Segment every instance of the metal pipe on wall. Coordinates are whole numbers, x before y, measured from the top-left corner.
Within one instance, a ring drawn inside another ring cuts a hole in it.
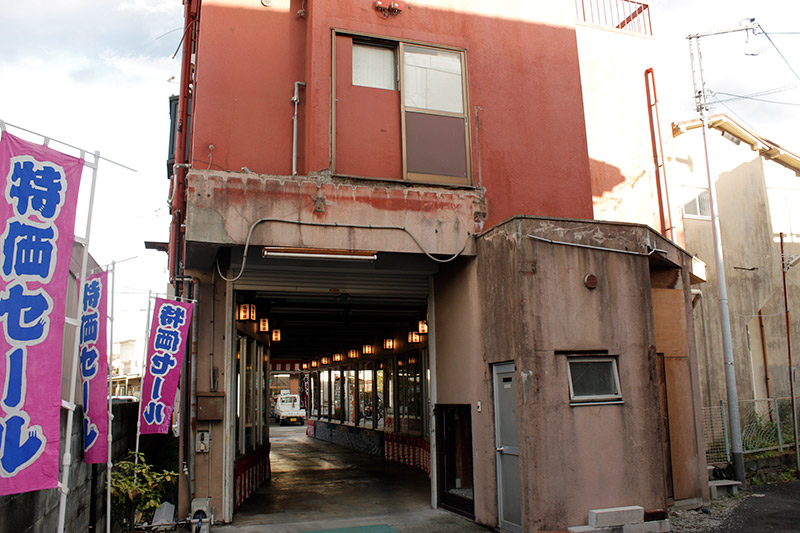
[[[763,309],[759,309],[758,313],[761,344],[764,362],[765,380],[767,398],[772,398],[771,384],[770,379],[768,358],[765,331],[765,327]]]
[[[192,290],[191,295],[194,305],[192,316],[191,372],[191,378],[189,394],[190,398],[190,413],[191,419],[190,426],[190,430],[186,437],[189,443],[189,472],[193,490],[196,482],[195,475],[195,433],[197,425],[197,369],[198,347],[198,320],[199,311],[198,307],[200,282],[197,277],[191,279],[192,285]],[[194,492],[192,492],[192,498],[194,498]]]
[[[299,96],[299,87],[305,87],[305,82],[296,81],[294,84],[294,93],[291,101],[294,105],[293,126],[292,157],[292,176],[297,175],[297,163],[298,141],[297,139],[298,135],[298,106],[300,101]]]
[[[698,289],[691,289],[691,295],[699,297],[701,306],[701,316],[703,328],[704,346],[704,362],[706,378],[707,406],[711,407],[712,405],[711,383],[710,360],[710,353],[708,339],[707,322],[705,308],[705,302],[702,291]]]

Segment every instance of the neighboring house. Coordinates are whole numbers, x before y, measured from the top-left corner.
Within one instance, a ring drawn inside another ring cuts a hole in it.
[[[729,302],[734,357],[739,400],[789,397],[788,351],[780,242],[780,233],[784,234],[786,262],[800,253],[800,156],[785,149],[726,115],[709,116],[708,150],[710,166],[716,187]],[[717,407],[726,398],[718,299],[707,175],[699,119],[674,124],[668,151],[671,196],[676,199],[674,215],[683,219],[686,247],[708,265],[708,282],[695,295],[695,327],[704,405]],[[797,317],[800,312],[800,270],[796,267],[787,271],[786,279],[790,316]],[[800,344],[799,328],[792,328],[791,345],[797,348]],[[789,420],[791,411],[787,409],[783,415]],[[794,363],[796,368],[800,354],[795,354]],[[765,414],[768,408],[764,403],[761,410]]]
[[[142,368],[144,359],[144,344],[143,339],[130,339],[116,343],[119,346],[117,352],[112,355],[112,378],[113,386],[112,393],[116,396],[133,396],[140,397],[141,391]]]
[[[246,0],[187,0],[181,96],[174,101],[170,274],[178,295],[196,300],[196,339],[183,372],[191,399],[191,431],[181,433],[189,483],[181,477],[179,515],[208,497],[220,520],[231,521],[236,508],[269,474],[268,369],[301,360],[311,404],[308,434],[413,465],[430,473],[433,501],[486,525],[515,531],[560,530],[586,523],[590,509],[638,505],[663,518],[670,503],[700,505],[708,493],[691,304],[692,257],[673,242],[656,194],[660,184],[649,169],[645,192],[630,209],[601,209],[597,203],[654,161],[647,113],[620,124],[603,120],[623,88],[645,103],[644,76],[653,58],[648,5],[630,1],[617,20],[575,22],[575,4],[554,2],[422,0],[418,2]],[[624,55],[632,60],[616,64],[620,75],[605,80],[600,63]],[[194,430],[210,431],[209,452],[195,454]]]

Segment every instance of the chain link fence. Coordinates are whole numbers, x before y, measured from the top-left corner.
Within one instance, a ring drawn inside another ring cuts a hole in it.
[[[742,431],[743,450],[744,454],[772,451],[781,451],[792,446],[794,439],[792,420],[792,406],[791,397],[739,401],[740,420]],[[730,462],[730,427],[728,415],[727,402],[723,400],[717,406],[703,407],[703,418],[707,460],[708,464]],[[798,410],[798,420],[800,420],[800,410]],[[799,408],[800,402],[796,402]]]

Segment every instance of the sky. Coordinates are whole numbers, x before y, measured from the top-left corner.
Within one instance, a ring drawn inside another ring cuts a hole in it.
[[[697,118],[693,96],[692,69],[687,36],[737,28],[754,18],[767,34],[754,35],[743,31],[723,35],[700,37],[705,83],[713,93],[711,113],[726,113],[748,126],[764,137],[795,153],[800,153],[800,2],[793,0],[653,0],[653,27],[663,53],[663,71],[655,73],[660,101],[684,120]],[[735,96],[749,96],[777,89],[787,89],[749,98],[735,98]]]
[[[182,36],[183,9],[180,0],[67,0],[60,2],[29,0],[22,2],[3,1],[0,19],[0,120],[84,149],[136,170],[132,172],[102,159],[99,163],[89,251],[102,266],[116,261],[114,342],[145,336],[148,291],[165,293],[168,282],[165,253],[144,249],[144,241],[167,241],[169,224],[167,164],[169,124],[169,96],[178,92],[178,84],[171,77],[179,78],[180,54],[172,59]],[[91,172],[83,172],[76,235],[84,235]],[[39,144],[43,139],[9,126],[8,132]],[[50,146],[74,156],[78,153],[54,141]]]
[[[168,240],[168,183],[166,166],[169,126],[168,97],[178,92],[180,50],[183,8],[180,0],[65,0],[58,2],[4,0],[0,20],[0,120],[85,149],[137,170],[132,172],[105,161],[100,162],[91,236],[90,252],[102,266],[117,260],[114,341],[144,337],[148,291],[164,292],[167,286],[166,253],[145,250],[143,242]],[[687,35],[738,27],[743,19],[756,18],[776,46],[763,37],[739,33],[701,39],[707,85],[720,100],[788,87],[793,88],[758,97],[765,101],[737,99],[715,104],[712,112],[728,112],[765,137],[794,152],[800,153],[800,78],[788,68],[800,73],[800,33],[786,34],[782,32],[800,32],[800,2],[790,0],[653,0],[653,26],[662,50],[663,69],[657,72],[658,99],[677,116],[696,119]],[[9,126],[9,132],[40,143],[41,139]],[[88,187],[82,187],[84,208]]]

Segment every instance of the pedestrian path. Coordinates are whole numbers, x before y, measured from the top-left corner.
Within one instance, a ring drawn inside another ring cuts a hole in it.
[[[213,533],[241,532],[248,533],[262,532],[279,533],[311,532],[326,533],[402,533],[409,532],[442,533],[483,532],[487,530],[464,517],[439,509],[431,509],[430,480],[424,472],[333,444],[307,437],[302,428],[285,428],[272,426],[271,431],[272,451],[270,455],[272,480],[261,487],[240,506],[232,524],[213,527]]]

